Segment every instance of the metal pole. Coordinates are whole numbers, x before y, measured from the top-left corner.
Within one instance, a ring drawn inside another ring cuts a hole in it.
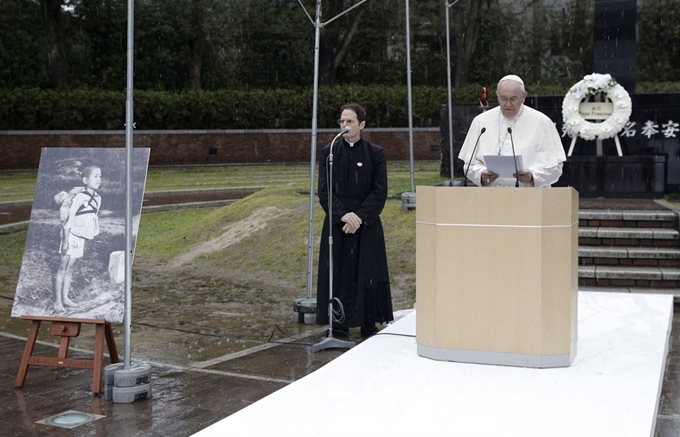
[[[450,46],[449,12],[449,8],[454,4],[449,5],[447,1],[445,1],[446,16],[446,31],[447,53],[447,78],[448,100],[448,135],[449,145],[450,177],[451,181],[449,186],[454,187],[454,166],[453,143],[452,120],[452,98],[451,75]]]
[[[313,352],[334,348],[344,348],[348,349],[354,347],[355,343],[350,341],[340,340],[333,337],[333,309],[334,271],[333,264],[334,260],[333,253],[333,233],[334,223],[330,218],[333,214],[333,163],[334,159],[333,154],[333,146],[337,139],[344,134],[342,131],[334,138],[330,144],[328,160],[328,183],[327,187],[328,195],[328,227],[329,235],[328,239],[329,267],[329,290],[328,313],[329,321],[328,336],[312,346]]]
[[[313,260],[314,238],[314,218],[315,196],[315,175],[317,134],[318,88],[319,64],[320,30],[322,26],[321,22],[322,10],[322,0],[317,0],[315,28],[315,47],[314,70],[313,101],[312,127],[311,146],[311,160],[309,210],[308,253],[307,280],[307,299],[312,299],[312,278]]]
[[[316,159],[317,137],[318,95],[318,90],[320,39],[320,31],[322,27],[360,5],[368,0],[363,0],[334,17],[325,23],[321,23],[322,13],[322,0],[317,0],[316,5],[316,18],[313,22],[315,29],[315,46],[314,69],[313,102],[311,149],[311,159],[309,212],[308,245],[307,285],[306,290],[307,299],[309,302],[312,298],[312,281],[314,238],[314,218],[315,196],[315,175]],[[304,6],[300,0],[298,2],[307,15],[311,22],[312,20]]]
[[[125,263],[125,286],[124,331],[124,368],[130,367],[131,347],[130,341],[131,335],[131,298],[132,234],[132,198],[131,194],[132,180],[132,173],[131,168],[133,145],[133,76],[134,72],[133,68],[134,44],[134,0],[128,0],[127,33],[127,87],[126,110],[126,170],[125,179],[126,197],[125,232],[126,240]]]
[[[411,73],[410,41],[409,0],[405,0],[406,12],[406,25],[407,59],[407,78],[409,121],[409,147],[410,171],[411,193],[415,193],[414,168],[414,161],[413,132],[412,109],[412,96]]]

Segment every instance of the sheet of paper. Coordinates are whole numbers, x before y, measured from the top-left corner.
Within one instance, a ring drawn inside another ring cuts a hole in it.
[[[515,173],[515,165],[513,162],[513,156],[501,155],[484,155],[484,160],[486,164],[487,170],[499,174],[499,177],[504,178],[513,178]],[[516,155],[516,166],[517,170],[524,170],[523,166],[522,155]]]

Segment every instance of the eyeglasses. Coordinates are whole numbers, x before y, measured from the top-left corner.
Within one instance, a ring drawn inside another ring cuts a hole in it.
[[[509,102],[513,105],[517,104],[520,98],[521,97],[515,96],[509,98],[507,97],[502,96],[504,97],[498,97],[498,101],[502,104],[505,104]]]
[[[357,122],[357,120],[348,119],[342,120],[344,119],[339,119],[338,118],[337,123],[341,126],[346,123],[347,124],[353,124]]]

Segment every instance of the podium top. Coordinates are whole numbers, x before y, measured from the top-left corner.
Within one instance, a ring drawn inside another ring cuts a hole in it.
[[[417,201],[416,218],[417,223],[425,223],[459,225],[467,224],[472,225],[542,227],[570,227],[578,223],[579,194],[573,187],[547,188],[479,187],[446,187],[416,186]]]

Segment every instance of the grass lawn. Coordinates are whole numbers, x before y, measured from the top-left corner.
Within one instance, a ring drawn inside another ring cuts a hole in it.
[[[168,275],[189,268],[193,269],[193,274],[209,276],[218,274],[232,283],[297,293],[306,287],[309,222],[309,187],[310,169],[308,164],[293,165],[249,165],[194,167],[149,168],[146,187],[146,192],[206,189],[239,188],[263,188],[256,193],[228,206],[216,206],[164,211],[145,211],[142,215],[136,251],[134,272],[139,272],[151,265],[169,266]],[[411,191],[410,162],[388,163],[389,199],[382,214],[393,288],[404,301],[402,307],[413,302],[415,291],[415,212],[401,210],[401,193]],[[38,172],[17,172],[0,175],[5,190],[0,195],[0,201],[31,200]],[[26,231],[0,234],[0,242],[5,249],[0,257],[3,265],[0,273],[18,272],[21,262]],[[414,167],[414,185],[439,185],[446,179],[439,176],[439,162],[415,162]],[[316,259],[324,213],[315,198],[315,210],[313,252]]]
[[[153,167],[148,170],[146,186],[146,192],[185,190],[234,188],[263,188],[275,186],[286,186],[309,189],[310,175],[310,163],[303,164],[286,164],[207,166],[177,167]],[[0,202],[29,200],[33,198],[37,176],[37,170],[33,171],[0,172],[0,185],[4,188],[0,194]],[[411,191],[410,178],[410,162],[388,162],[389,196],[397,196],[404,192]],[[415,185],[439,185],[445,179],[439,176],[439,163],[435,161],[414,161],[414,173]],[[318,174],[318,165],[315,171],[315,187]]]

